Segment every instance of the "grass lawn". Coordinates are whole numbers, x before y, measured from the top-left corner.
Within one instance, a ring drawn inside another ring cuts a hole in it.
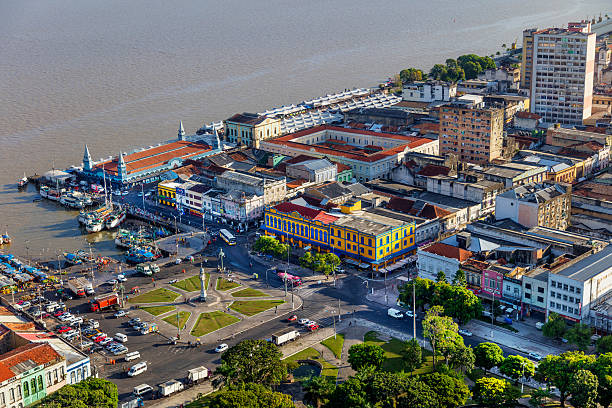
[[[234,301],[230,306],[231,309],[240,313],[247,316],[252,316],[279,305],[285,303],[285,301],[276,299],[270,300],[260,300],[242,301],[244,300]]]
[[[208,313],[201,313],[191,333],[194,336],[202,336],[237,322],[241,319],[221,311],[215,311]]]
[[[259,290],[251,288],[246,288],[232,293],[231,295],[234,297],[268,297],[269,295]]]
[[[148,306],[139,308],[155,316],[158,316],[176,309],[176,307],[174,306]]]
[[[180,294],[164,288],[159,288],[152,291],[130,298],[129,301],[131,303],[156,303],[173,302]]]
[[[334,354],[336,358],[340,359],[344,341],[344,334],[337,334],[336,338],[333,336],[321,342],[321,344],[327,347]]]
[[[383,364],[383,370],[390,372],[403,372],[404,366],[402,359],[402,353],[404,342],[394,338],[387,342],[383,341],[378,338],[378,333],[372,331],[365,333],[364,342],[381,346],[385,352],[386,361]],[[431,352],[423,348],[422,350],[422,354],[424,358],[424,362],[422,366],[414,371],[415,374],[425,374],[433,371],[433,356]]]
[[[199,275],[196,275],[189,278],[173,283],[172,286],[183,290],[187,292],[191,292],[200,291],[200,285],[201,287]],[[206,272],[205,277],[205,286],[207,290],[208,288],[210,278],[210,274]]]
[[[216,285],[216,289],[220,291],[226,291],[240,286],[240,284],[236,282],[227,280],[228,279],[222,278],[218,278],[217,281]]]
[[[182,311],[178,312],[179,318],[178,319],[179,323],[178,328],[179,326],[181,330],[184,329],[185,325],[191,314],[190,312],[189,312]],[[177,327],[177,318],[176,313],[173,314],[163,319],[163,320],[168,323],[176,327]]]
[[[338,368],[324,359],[318,351],[313,348],[307,348],[294,355],[287,358],[286,361],[293,361],[297,362],[299,360],[313,360],[318,362],[322,365],[322,369],[321,376],[322,376],[330,381],[335,383],[338,373]]]

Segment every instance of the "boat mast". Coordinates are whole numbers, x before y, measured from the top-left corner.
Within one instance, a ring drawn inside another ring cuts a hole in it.
[[[106,187],[105,172],[104,167],[104,163],[102,163],[103,182],[103,185],[105,197],[105,208],[108,207],[107,192]]]

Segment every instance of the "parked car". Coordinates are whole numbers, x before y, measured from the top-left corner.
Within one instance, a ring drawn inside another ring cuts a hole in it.
[[[474,334],[472,332],[466,329],[460,329],[459,328],[458,333],[464,336],[470,337]]]
[[[68,332],[73,329],[72,328],[68,326],[60,326],[56,329],[57,331],[57,332],[61,334],[64,333]]]
[[[543,358],[539,353],[535,352],[530,352],[529,351],[528,356],[537,361],[539,361],[543,359]]]
[[[111,279],[107,281],[108,284],[113,285],[117,284],[119,282],[115,279]]]
[[[127,280],[127,279],[123,274],[119,274],[121,275],[118,275],[116,279],[117,279],[118,282],[126,282]]]
[[[111,338],[107,337],[105,338],[99,342],[100,345],[105,346],[113,341]]]
[[[124,310],[118,310],[113,316],[116,318],[124,317],[127,316],[128,312]]]
[[[221,344],[215,348],[215,352],[217,353],[221,353],[227,350],[228,350],[229,346],[227,344],[223,343],[224,344]]]
[[[168,284],[172,284],[177,282],[178,281],[177,279],[173,279],[169,281]]]
[[[58,310],[53,313],[53,316],[58,317],[64,314],[66,312],[63,310]]]
[[[99,327],[99,322],[93,319],[89,319],[88,322],[88,323],[91,327],[95,329]]]

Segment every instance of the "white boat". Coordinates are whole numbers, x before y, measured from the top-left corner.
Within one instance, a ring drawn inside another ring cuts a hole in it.
[[[72,208],[81,209],[85,207],[85,204],[80,200],[76,198],[70,194],[63,194],[60,198],[60,203],[68,207]]]
[[[86,224],[93,219],[104,218],[111,212],[111,207],[103,206],[93,211],[81,211],[78,217],[78,221],[82,224]]]
[[[121,210],[121,211],[112,214],[106,219],[105,224],[107,229],[111,229],[116,227],[124,221],[126,217],[126,212]]]
[[[92,233],[101,231],[104,227],[104,221],[100,219],[94,219],[92,220],[85,225],[87,232]]]

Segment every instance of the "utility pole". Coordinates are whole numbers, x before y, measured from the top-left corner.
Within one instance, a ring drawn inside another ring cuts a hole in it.
[[[294,288],[292,283],[291,292],[291,296],[292,308],[292,312],[295,308],[294,307]]]
[[[385,295],[385,300],[387,306],[388,304],[388,299],[387,290],[386,279],[387,275],[387,271],[385,269],[384,278]]]
[[[416,339],[416,308],[415,303],[416,305],[415,297],[416,299],[415,292],[415,279],[413,278],[412,284],[413,288],[413,338]]]
[[[177,326],[177,338],[180,338],[180,332],[179,315],[179,311],[177,310],[176,318]]]
[[[284,275],[284,296],[286,299],[287,293],[287,273],[285,270]]]
[[[341,311],[340,298],[338,298],[338,321],[340,324],[341,320]]]

